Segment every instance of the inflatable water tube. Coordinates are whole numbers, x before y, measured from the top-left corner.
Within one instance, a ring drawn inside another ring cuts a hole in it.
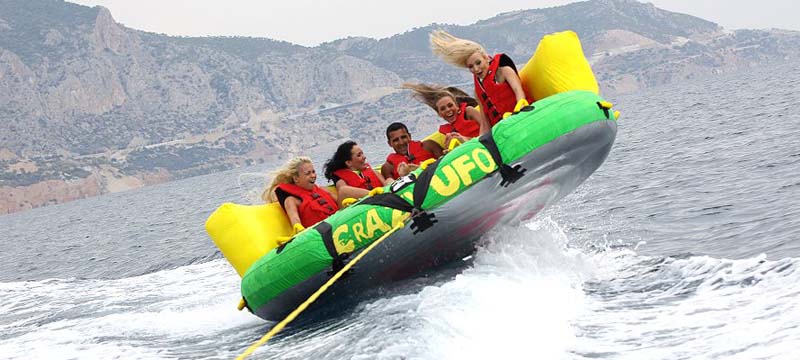
[[[242,276],[241,291],[247,308],[263,319],[280,320],[304,301],[351,257],[401,223],[406,225],[392,233],[360,261],[348,275],[335,283],[311,307],[321,307],[328,302],[360,298],[364,291],[377,289],[467,256],[474,251],[475,242],[485,233],[501,224],[516,224],[529,219],[573,190],[596,170],[607,157],[617,134],[616,116],[610,105],[592,90],[559,90],[497,124],[489,133],[464,143],[424,169],[419,169],[385,187],[383,194],[365,198],[298,234],[289,242],[277,247],[266,223],[272,223],[277,231],[288,232],[285,216],[274,204],[235,210],[231,204],[222,205],[207,221],[206,226],[212,238]],[[272,210],[270,218],[257,218]]]

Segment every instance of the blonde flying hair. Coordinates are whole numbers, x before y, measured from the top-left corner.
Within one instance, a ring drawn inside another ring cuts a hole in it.
[[[434,30],[429,36],[431,48],[434,54],[438,56],[448,63],[458,67],[467,68],[466,62],[469,57],[476,52],[487,54],[482,46],[474,41],[458,38],[442,30]]]
[[[293,184],[293,177],[299,176],[299,167],[303,164],[308,163],[312,163],[312,161],[309,157],[301,156],[289,160],[280,168],[271,173],[273,179],[270,185],[262,194],[262,199],[268,203],[275,202],[278,200],[274,192],[275,188],[279,185],[284,183]]]
[[[444,97],[450,97],[457,103],[466,102],[471,106],[477,106],[477,102],[466,93],[454,86],[447,87],[438,85],[432,85],[420,83],[403,83],[401,88],[410,90],[414,93],[410,95],[417,100],[427,105],[435,111],[438,111],[436,104],[437,101]]]

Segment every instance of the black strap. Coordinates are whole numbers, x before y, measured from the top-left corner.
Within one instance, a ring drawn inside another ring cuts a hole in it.
[[[413,231],[413,235],[424,231],[431,227],[439,221],[435,219],[435,214],[431,213],[427,213],[426,211],[419,209],[414,209],[412,212],[412,222],[410,227]]]
[[[605,108],[599,101],[595,103],[597,104],[597,106],[603,111],[606,118],[609,119],[610,119],[610,112],[608,108]]]
[[[504,163],[496,143],[492,135],[492,132],[488,132],[479,138],[480,143],[484,145],[489,152],[495,162],[498,166],[502,179],[500,185],[504,187],[514,183],[523,176],[527,169],[522,168],[521,164],[518,164],[512,167]]]
[[[420,173],[415,182],[415,186],[413,190],[413,207],[420,210],[424,201],[430,186],[431,181],[440,162],[441,157],[440,159],[428,165],[425,170]]]
[[[317,224],[314,228],[321,236],[326,249],[331,257],[335,259],[339,256],[334,243],[332,232],[332,227],[328,222],[322,221]]]
[[[356,206],[361,205],[373,205],[387,207],[393,209],[399,210],[405,212],[412,212],[413,206],[399,196],[393,193],[383,193],[376,195],[372,196],[365,199],[356,204]]]
[[[339,254],[336,249],[332,234],[332,227],[329,223],[322,221],[315,226],[314,229],[319,232],[327,251],[332,258],[332,266],[327,275],[331,276],[343,268],[345,264],[344,260],[348,258],[350,254],[346,253]]]
[[[437,222],[433,213],[428,213],[421,209],[430,186],[431,181],[439,164],[438,160],[425,167],[427,168],[416,177],[412,174],[401,178],[390,186],[392,193],[385,193],[373,196],[365,199],[355,205],[377,205],[411,213],[411,228],[414,229],[414,234],[424,231],[432,226]],[[408,202],[395,193],[412,183],[415,184],[413,192],[413,204],[408,204]]]
[[[436,160],[436,161],[428,165],[422,173],[421,172],[415,182],[415,186],[413,190],[413,209],[411,213],[412,220],[411,227],[414,230],[413,235],[426,230],[439,221],[435,219],[435,214],[426,212],[422,208],[424,201],[430,187],[431,181],[440,162],[440,160]]]
[[[345,265],[345,260],[349,257],[350,253],[342,253],[333,259],[331,270],[326,273],[330,276],[332,276],[339,272]],[[344,273],[340,278],[345,278],[353,272],[353,268]]]

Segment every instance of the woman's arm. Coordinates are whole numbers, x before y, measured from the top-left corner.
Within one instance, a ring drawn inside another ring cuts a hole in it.
[[[407,175],[411,172],[419,168],[419,165],[415,164],[413,164],[401,163],[398,167],[398,173],[401,177]]]
[[[394,181],[393,175],[394,167],[392,164],[387,161],[381,166],[381,170],[380,172],[387,182],[391,182]]]
[[[382,174],[382,172],[375,172],[375,173],[380,180],[381,182],[381,187],[389,183],[389,182]]]
[[[288,196],[284,201],[284,208],[292,226],[296,224],[302,224],[299,214],[299,207],[301,203],[301,200],[293,196]]]
[[[435,141],[433,140],[423,140],[422,143],[423,149],[427,151],[432,154],[435,159],[437,159],[442,156],[443,152],[443,148]]]
[[[483,113],[471,106],[467,106],[465,109],[465,119],[476,121],[480,127],[479,134],[482,135],[490,131],[491,130],[491,126],[489,122],[486,118]]]
[[[329,186],[322,186],[321,188],[323,189],[331,195],[331,196],[337,203],[338,204],[340,203],[337,192],[336,194],[327,187]]]
[[[504,81],[508,82],[508,83],[515,95],[516,101],[518,102],[523,99],[526,99],[524,91],[518,74],[511,67],[503,66],[498,69],[499,76],[498,83],[502,83]]]
[[[337,201],[341,207],[342,201],[347,198],[354,198],[358,199],[367,195],[369,192],[368,190],[355,187],[347,185],[345,181],[340,179],[336,183],[336,187],[339,195]]]

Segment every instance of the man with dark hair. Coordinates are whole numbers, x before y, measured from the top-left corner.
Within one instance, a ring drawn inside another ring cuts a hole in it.
[[[387,128],[386,133],[388,145],[393,148],[394,152],[388,155],[385,163],[381,168],[382,175],[389,181],[406,175],[417,168],[420,163],[428,159],[434,158],[434,154],[425,149],[423,142],[417,141],[413,141],[407,127],[402,123],[396,122],[391,124]]]

